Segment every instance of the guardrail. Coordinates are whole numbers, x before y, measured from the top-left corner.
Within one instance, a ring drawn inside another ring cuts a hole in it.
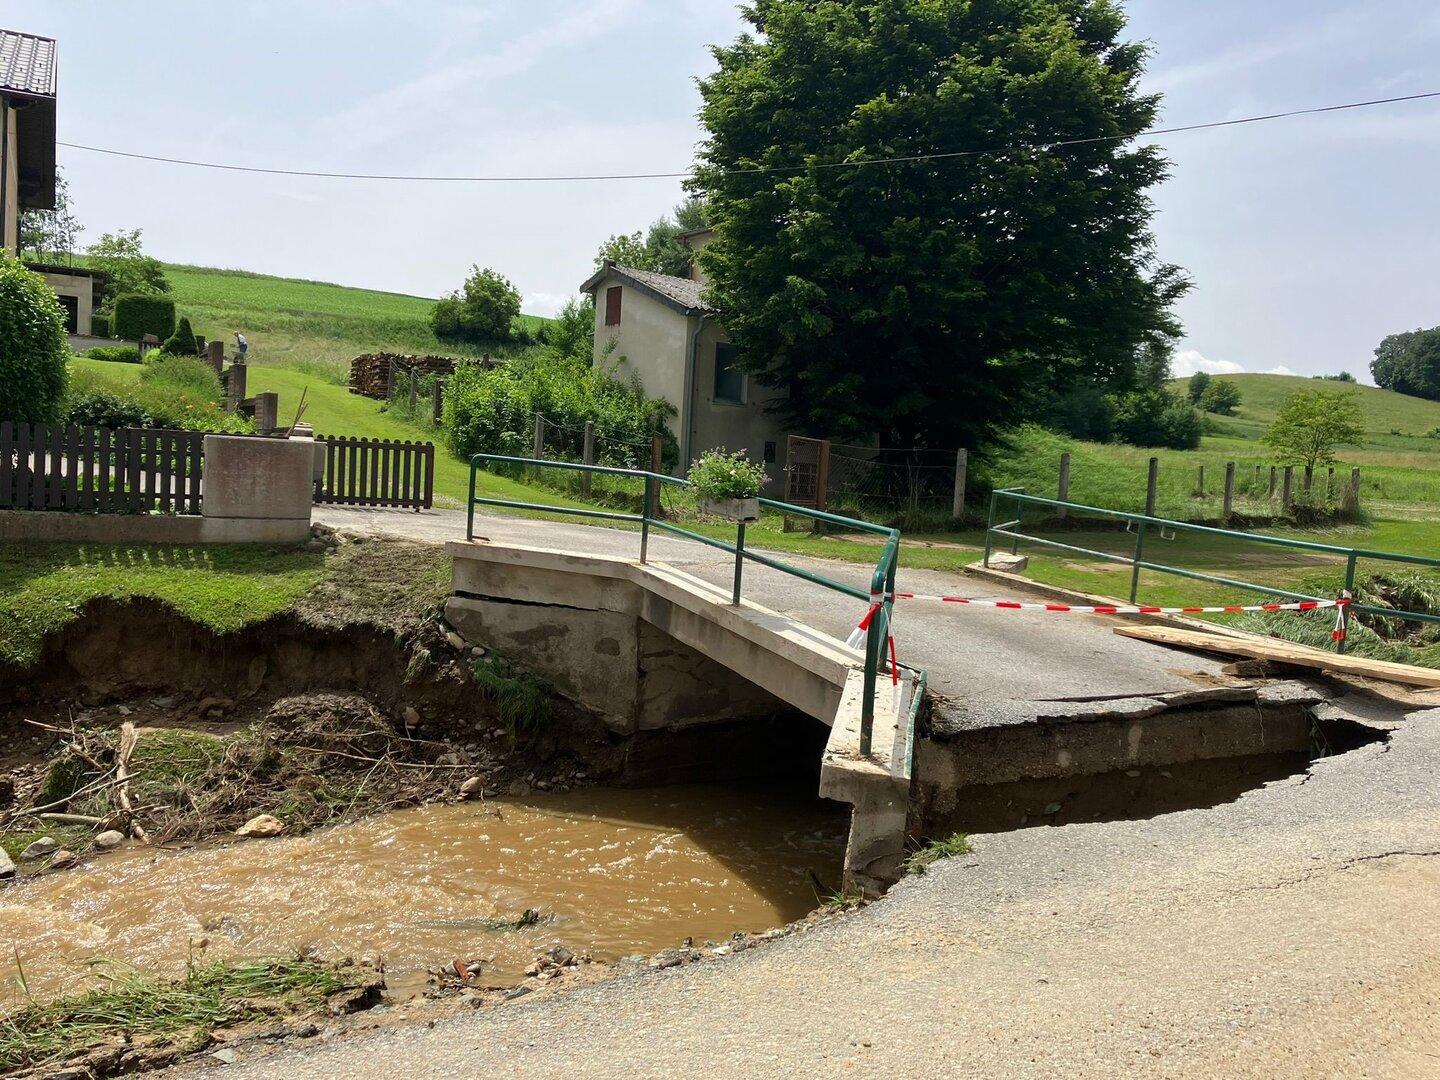
[[[871,750],[875,694],[878,673],[889,664],[886,648],[894,596],[900,534],[898,530],[818,510],[762,498],[758,501],[764,508],[887,537],[873,574],[869,593],[745,547],[746,522],[738,522],[734,545],[691,531],[664,519],[659,513],[658,494],[664,484],[686,489],[692,485],[686,480],[653,471],[489,454],[472,455],[466,527],[466,540],[473,539],[475,507],[481,505],[578,516],[640,525],[640,563],[647,562],[651,529],[656,529],[735,554],[732,605],[740,605],[746,559],[876,606],[866,637],[860,752],[868,756]],[[476,478],[481,465],[487,463],[636,478],[644,481],[642,513],[636,514],[589,508],[552,505],[476,496]]]
[[[1140,570],[1149,570],[1294,600],[1320,600],[1335,599],[1272,587],[1164,564],[1145,558],[1145,543],[1148,529],[1158,528],[1163,539],[1166,529],[1238,540],[1303,551],[1333,555],[1346,559],[1344,592],[1353,595],[1358,560],[1363,559],[1440,568],[1440,559],[1367,549],[1361,549],[1194,524],[1146,515],[1107,509],[1026,494],[1022,487],[992,491],[987,526],[983,565],[989,565],[996,536],[1010,539],[1013,554],[1021,541],[1131,566],[1130,604],[1137,603]],[[1130,557],[1021,533],[1023,509],[1026,505],[1050,507],[1127,522],[1126,529],[1134,532],[1134,548]],[[1419,622],[1440,623],[1440,615],[1357,604],[1342,607],[1342,618],[1347,622],[1353,614],[1367,614]],[[1014,504],[1014,520],[995,523],[1001,502]],[[1345,650],[1346,638],[1343,634],[1335,643],[1338,653]]]

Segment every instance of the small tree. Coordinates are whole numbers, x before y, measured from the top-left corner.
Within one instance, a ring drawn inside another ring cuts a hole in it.
[[[1202,397],[1212,381],[1210,375],[1203,371],[1198,371],[1191,376],[1188,385],[1188,395],[1191,402],[1198,405]]]
[[[705,200],[699,196],[692,196],[673,209],[671,213],[654,221],[647,231],[613,236],[602,245],[594,262],[597,269],[607,261],[632,268],[677,276],[688,276],[694,253],[678,240],[680,234],[707,227],[709,212]]]
[[[1341,445],[1360,445],[1364,438],[1360,406],[1355,391],[1331,392],[1307,389],[1299,391],[1286,401],[1263,437],[1263,441],[1273,450],[1283,465],[1299,465],[1312,469],[1335,462],[1335,448]]]
[[[1202,411],[1226,416],[1233,415],[1236,408],[1241,404],[1242,398],[1238,385],[1231,380],[1211,380],[1202,393],[1197,403]]]
[[[75,252],[79,235],[85,230],[72,211],[67,182],[62,170],[56,167],[54,208],[50,210],[22,210],[20,225],[20,249],[41,262],[57,262],[70,259]]]
[[[436,336],[446,340],[458,340],[481,344],[501,344],[509,342],[515,338],[514,321],[520,312],[520,296],[510,281],[493,269],[475,266],[461,289],[437,302],[431,314],[431,324]]]
[[[188,318],[182,316],[179,320],[174,333],[163,342],[162,351],[172,356],[197,356],[199,352],[195,335]]]
[[[56,297],[39,275],[30,272],[12,255],[0,251],[0,419],[41,424],[58,420],[67,385],[70,351],[65,330],[65,319]]]
[[[162,264],[156,259],[144,253],[141,238],[143,233],[138,229],[102,234],[99,240],[88,248],[86,253],[90,267],[106,273],[105,300],[107,305],[118,296],[131,293],[146,294],[165,294],[171,289],[164,275]]]

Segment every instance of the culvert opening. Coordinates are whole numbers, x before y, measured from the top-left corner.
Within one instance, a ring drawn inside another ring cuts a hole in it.
[[[1296,703],[1271,708],[1253,704],[1190,705],[1160,712],[1142,720],[1087,720],[1066,724],[1031,724],[1008,730],[939,736],[933,731],[923,733],[918,743],[916,794],[906,832],[917,838],[1118,820],[1139,820],[1163,814],[1226,804],[1259,787],[1306,773],[1316,760],[1353,751],[1389,738],[1387,728]]]
[[[0,932],[19,943],[31,990],[41,996],[72,987],[88,960],[104,955],[164,973],[182,969],[192,942],[216,959],[274,955],[313,943],[327,955],[384,956],[393,995],[403,997],[435,983],[455,992],[456,981],[430,970],[459,959],[476,968],[466,987],[515,985],[537,953],[560,941],[572,954],[606,960],[781,926],[809,913],[840,880],[847,810],[815,795],[825,726],[793,714],[622,737],[558,697],[535,730],[519,730],[469,669],[491,658],[448,643],[438,622],[405,636],[377,626],[318,627],[287,616],[229,635],[214,634],[156,603],[101,601],[51,639],[34,667],[0,672],[0,812],[13,826],[3,838],[19,869],[0,906]],[[109,771],[124,723],[138,728],[137,806],[172,799],[177,812],[141,814],[155,844],[99,855],[90,849],[98,826],[15,818],[15,812],[55,801],[60,811],[101,821],[113,811],[107,786],[84,790],[96,774],[88,767],[55,769],[67,743]],[[233,831],[261,812],[286,822],[279,839],[239,842]],[[23,848],[43,834],[77,855],[76,865],[62,869],[52,853],[19,860]],[[485,800],[460,800],[458,786],[479,777]],[[0,965],[0,979],[15,980],[14,965]]]

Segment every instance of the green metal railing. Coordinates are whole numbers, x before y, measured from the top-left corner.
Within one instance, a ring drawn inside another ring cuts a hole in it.
[[[1146,557],[1147,532],[1158,528],[1161,539],[1170,539],[1181,531],[1345,558],[1345,594],[1354,595],[1357,562],[1362,559],[1440,568],[1440,559],[1397,553],[1333,545],[1188,523],[1146,515],[1107,509],[1026,494],[1022,487],[992,491],[987,526],[983,565],[989,566],[996,536],[1010,540],[1012,553],[1024,542],[1131,566],[1130,604],[1137,603],[1141,570],[1148,570],[1293,600],[1324,600],[1331,599],[1165,564]],[[1126,522],[1126,529],[1134,533],[1133,551],[1129,556],[1087,548],[1021,532],[1023,509],[1027,506],[1049,507]],[[1341,609],[1344,621],[1358,613],[1421,622],[1440,623],[1440,615],[1351,603]],[[996,523],[1000,506],[1014,504],[1014,519]],[[1337,651],[1344,652],[1346,639],[1343,634],[1336,642]]]
[[[761,498],[759,505],[788,514],[887,537],[871,578],[870,593],[830,578],[746,548],[746,522],[738,521],[734,545],[697,533],[665,519],[659,511],[659,491],[664,484],[688,489],[689,481],[661,473],[643,470],[490,454],[472,455],[467,516],[467,540],[474,537],[475,506],[480,505],[567,515],[634,524],[640,527],[640,562],[647,562],[651,531],[656,529],[735,554],[731,604],[740,605],[744,563],[748,560],[817,585],[878,606],[866,638],[860,752],[867,757],[871,751],[876,684],[880,671],[889,669],[886,648],[894,595],[900,536],[899,530],[814,509]],[[645,481],[641,514],[546,504],[476,496],[476,476],[485,463],[537,469],[553,469],[633,478]]]

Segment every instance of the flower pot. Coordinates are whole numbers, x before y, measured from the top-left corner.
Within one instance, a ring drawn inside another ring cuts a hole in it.
[[[757,497],[734,499],[700,499],[699,505],[702,512],[729,520],[740,522],[753,522],[759,520],[759,503]]]

